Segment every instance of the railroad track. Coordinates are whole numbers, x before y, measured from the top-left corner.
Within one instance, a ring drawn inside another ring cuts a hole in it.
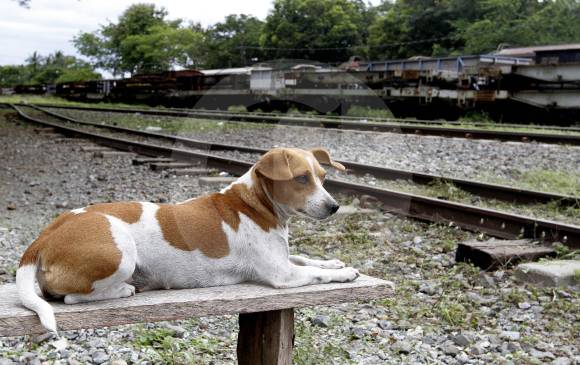
[[[447,182],[467,192],[483,197],[518,203],[540,203],[555,202],[564,207],[574,206],[580,204],[579,199],[573,196],[522,189],[496,184],[484,183],[471,180],[446,177],[439,175],[422,173],[363,164],[342,160],[338,160],[352,173],[360,176],[368,174],[380,179],[391,180],[405,180],[424,185],[428,185],[440,182]],[[214,143],[160,133],[137,130],[113,125],[82,121],[36,106],[30,107],[66,122],[82,125],[149,138],[159,139],[173,143],[178,143],[184,146],[209,151],[237,151],[247,153],[264,154],[268,149],[226,144]]]
[[[554,144],[566,144],[580,146],[580,134],[569,134],[543,133],[527,131],[503,131],[454,127],[444,127],[382,122],[366,122],[330,119],[331,118],[313,118],[275,115],[254,115],[247,113],[239,113],[159,109],[114,108],[100,107],[49,105],[55,108],[105,112],[128,113],[137,113],[149,115],[198,118],[259,123],[274,124],[308,127],[363,131],[382,132],[462,138],[525,142],[536,142]]]
[[[525,238],[540,240],[544,242],[550,242],[559,241],[571,248],[580,248],[580,227],[546,220],[536,219],[514,214],[431,198],[332,179],[327,179],[325,186],[333,192],[360,195],[366,194],[376,198],[382,203],[384,209],[401,215],[431,222],[451,223],[468,230],[485,233],[491,236],[508,239]],[[180,161],[201,161],[209,167],[223,170],[236,175],[242,175],[253,165],[248,162],[183,149],[164,146],[108,136],[43,120],[27,115],[18,106],[13,106],[21,118],[53,129],[67,136],[87,138],[101,145],[153,157],[168,157]]]
[[[366,122],[395,123],[414,125],[449,125],[461,127],[465,127],[466,123],[470,127],[480,127],[485,129],[491,127],[504,127],[518,129],[529,129],[553,131],[558,131],[574,133],[580,133],[580,127],[566,127],[546,125],[530,125],[509,123],[493,124],[482,122],[469,122],[438,120],[425,120],[398,118],[374,117],[361,117],[328,115],[294,115],[286,113],[272,112],[257,112],[239,111],[232,114],[240,115],[276,117],[303,118],[313,120],[325,119],[337,121],[350,121],[362,123]],[[213,114],[218,113],[223,113],[225,111],[205,109],[179,108],[163,108],[162,111],[174,111],[180,113],[200,112]],[[137,108],[115,107],[103,107],[99,106],[94,109],[101,109],[105,111],[119,111],[128,110],[132,112],[139,110],[139,112],[147,110],[160,110],[155,108],[147,108],[143,109]],[[59,104],[44,103],[36,105],[46,107],[57,108],[61,107],[82,109],[91,108],[90,106],[70,106]]]
[[[359,117],[331,115],[319,115],[313,114],[311,115],[293,115],[300,118],[321,119],[326,119],[342,121],[349,121],[360,122],[365,121],[385,123],[397,123],[417,125],[451,125],[460,127],[468,125],[471,127],[477,127],[488,128],[493,126],[502,127],[507,127],[517,129],[531,129],[559,131],[580,133],[580,128],[576,127],[567,127],[544,125],[536,125],[530,126],[523,124],[506,123],[496,124],[481,122],[469,122],[438,120],[427,120],[380,117]],[[249,112],[237,111],[236,114],[250,115],[255,116],[274,116],[283,117],[294,116],[291,114],[276,112]],[[168,108],[166,109],[182,112],[192,111],[192,109],[182,108]],[[211,113],[219,113],[222,111],[205,109],[200,111]]]

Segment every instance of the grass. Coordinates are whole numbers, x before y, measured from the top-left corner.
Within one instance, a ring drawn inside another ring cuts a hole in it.
[[[244,123],[191,118],[137,115],[133,114],[117,114],[113,117],[104,117],[102,113],[98,112],[94,112],[67,110],[58,110],[60,114],[72,116],[84,120],[100,123],[111,124],[134,129],[144,130],[148,127],[160,127],[164,133],[175,134],[186,132],[195,132],[215,130],[216,131],[234,131],[242,129],[268,129],[275,128],[275,125],[255,123]]]
[[[149,106],[141,104],[108,103],[108,102],[89,103],[72,101],[65,99],[53,96],[31,95],[0,95],[0,103],[21,103],[44,104],[53,104],[67,106],[74,106],[105,107],[114,107],[137,108],[150,108]]]
[[[437,180],[428,185],[423,185],[417,184],[404,180],[377,180],[378,186],[419,195],[472,205],[480,207],[511,212],[538,218],[544,218],[580,225],[580,196],[577,204],[570,206],[563,206],[557,201],[553,201],[546,203],[537,203],[523,204],[500,200],[485,198],[479,196],[465,191],[456,186],[452,182],[445,180]],[[576,174],[571,172],[553,179],[553,185],[544,183],[545,189],[537,189],[537,185],[530,181],[540,181],[538,180],[525,180],[531,178],[535,173],[525,173],[523,178],[526,183],[519,184],[519,179],[517,186],[521,188],[527,188],[537,190],[544,190],[553,189],[559,192],[565,191],[569,193],[578,193],[579,186],[573,186],[573,182],[566,181],[565,175],[568,179],[574,179],[570,176]],[[550,172],[545,172],[544,175],[553,176]]]
[[[347,110],[346,116],[352,117],[371,118],[394,118],[393,114],[388,108],[382,109],[373,108],[366,106],[353,105]]]
[[[171,330],[164,328],[157,328],[147,329],[143,326],[138,326],[135,331],[134,344],[136,348],[147,353],[154,363],[175,365],[200,364],[205,364],[209,362],[222,352],[225,345],[220,339],[202,334],[198,334],[194,336],[182,339],[173,337]]]
[[[327,329],[315,327],[305,320],[300,320],[296,322],[295,333],[296,342],[293,354],[293,363],[299,365],[327,364],[331,363],[348,364],[355,364],[350,358],[350,354],[341,346],[332,342],[322,343],[317,339],[322,338],[321,333]],[[310,312],[310,310],[301,310],[304,312]],[[306,316],[300,316],[303,318]]]
[[[519,184],[523,185],[535,190],[550,191],[558,193],[580,197],[580,172],[571,169],[567,171],[563,170],[531,170],[520,173],[517,178]]]

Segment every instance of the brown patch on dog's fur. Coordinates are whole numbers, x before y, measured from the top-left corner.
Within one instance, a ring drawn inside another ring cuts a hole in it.
[[[136,223],[140,219],[142,212],[142,207],[140,203],[136,202],[121,202],[117,203],[105,203],[93,205],[87,207],[84,209],[88,212],[97,212],[113,216],[127,223],[131,224]]]
[[[110,276],[117,270],[122,258],[122,254],[113,240],[108,219],[101,214],[91,213],[74,214],[67,212],[56,219],[32,244],[25,253],[19,266],[36,263],[38,267],[37,277],[42,291],[47,297],[58,297],[73,293],[86,294],[93,292],[92,286],[95,281],[104,279]]]
[[[216,193],[201,197],[182,204],[172,205],[167,204],[161,205],[156,215],[165,240],[175,247],[181,250],[192,251],[198,249],[205,255],[212,258],[220,258],[229,255],[229,246],[226,235],[222,227],[222,222],[228,224],[233,230],[237,231],[240,223],[240,213],[245,214],[266,232],[276,227],[278,223],[271,204],[261,190],[248,189],[244,184],[236,184],[223,193]]]

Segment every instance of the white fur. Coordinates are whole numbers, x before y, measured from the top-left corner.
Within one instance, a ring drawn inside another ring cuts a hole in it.
[[[336,202],[329,193],[325,190],[319,177],[315,172],[314,163],[314,159],[307,155],[307,160],[311,170],[311,175],[314,177],[315,189],[305,202],[304,212],[308,215],[320,219],[328,217],[328,206],[336,205]]]
[[[16,277],[17,292],[23,305],[37,313],[43,326],[50,331],[56,333],[57,331],[57,326],[53,310],[50,304],[37,295],[35,287],[35,282],[37,267],[35,264],[22,266],[17,270]]]
[[[83,208],[78,208],[71,210],[71,214],[72,213],[76,215],[83,213],[86,213],[86,211],[85,207],[81,207]]]
[[[219,258],[206,257],[200,250],[187,251],[176,248],[164,239],[162,231],[156,216],[159,206],[153,203],[141,203],[142,215],[136,223],[130,224],[111,216],[107,216],[114,242],[122,253],[122,260],[117,271],[109,277],[93,283],[93,292],[86,295],[70,294],[65,297],[65,303],[69,304],[130,296],[135,293],[135,287],[127,283],[131,280],[140,290],[189,288],[228,285],[248,281],[261,282],[277,288],[287,288],[320,283],[352,281],[359,276],[358,271],[337,260],[315,260],[303,257],[289,255],[287,221],[290,215],[296,213],[272,201],[281,225],[266,232],[259,225],[246,215],[239,213],[240,222],[237,231],[222,221],[222,228],[228,240],[229,255]],[[30,265],[18,269],[17,282],[19,294],[25,306],[37,312],[44,326],[53,332],[57,330],[51,306],[35,294],[34,285],[36,266]],[[329,214],[328,206],[336,203],[323,187],[321,182],[314,172],[314,159],[307,157],[315,180],[316,188],[307,201],[304,213],[316,218],[326,218]],[[250,189],[253,184],[251,170],[221,192],[227,191],[233,184],[244,184]],[[79,215],[87,211],[83,207],[72,212]]]

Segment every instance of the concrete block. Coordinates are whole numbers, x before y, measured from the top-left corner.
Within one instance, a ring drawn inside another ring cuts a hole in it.
[[[200,186],[219,186],[228,185],[238,179],[234,177],[200,177],[198,180]]]
[[[547,261],[531,263],[525,263],[518,265],[515,271],[515,274],[518,279],[538,286],[544,286],[548,287],[555,286],[559,286],[580,285],[578,281],[578,273],[580,273],[580,260],[555,260],[551,261]]]

